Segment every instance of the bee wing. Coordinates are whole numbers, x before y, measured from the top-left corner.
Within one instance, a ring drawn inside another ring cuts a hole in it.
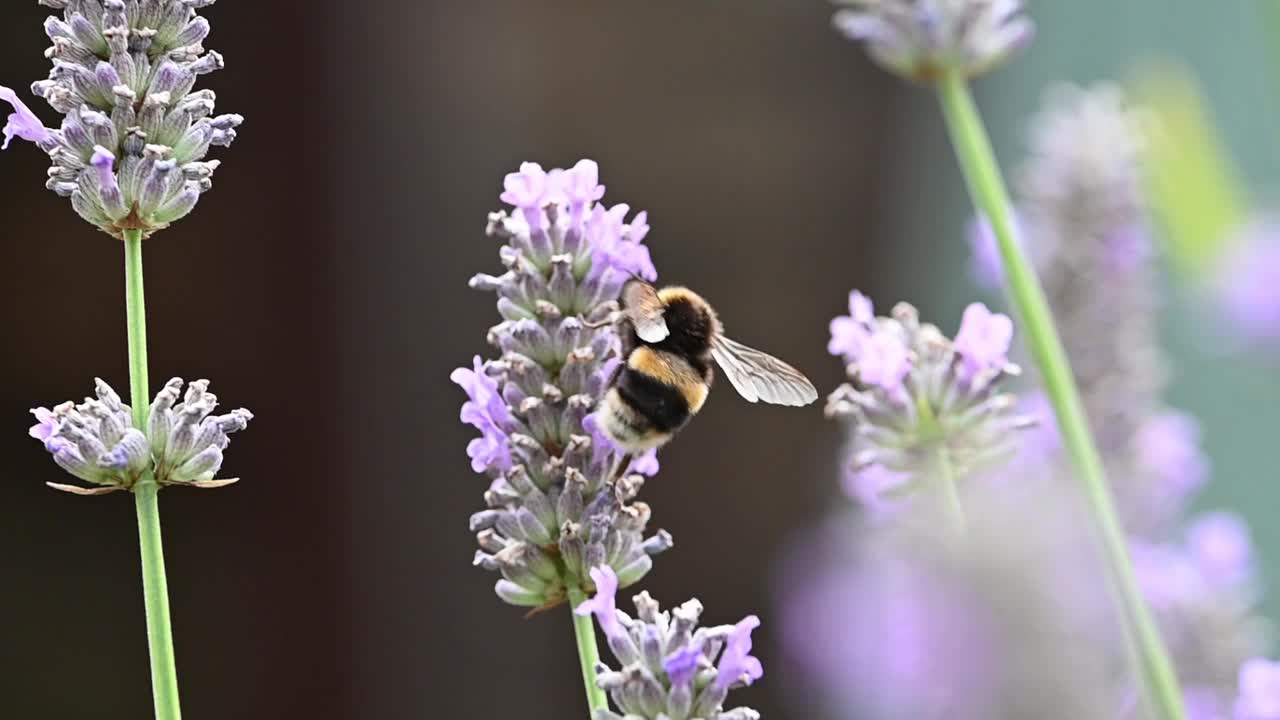
[[[665,306],[654,287],[647,282],[632,279],[628,281],[622,288],[620,300],[628,319],[632,322],[640,339],[648,343],[657,343],[667,338],[670,333],[664,318]]]
[[[718,334],[713,340],[712,347],[713,357],[729,381],[741,396],[751,402],[762,400],[768,403],[792,406],[803,406],[814,402],[818,396],[817,390],[803,374],[784,362],[768,354],[749,347]]]

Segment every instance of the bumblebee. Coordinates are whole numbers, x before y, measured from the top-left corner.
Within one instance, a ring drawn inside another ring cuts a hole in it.
[[[804,407],[819,397],[815,387],[803,374],[775,357],[728,339],[714,309],[701,297],[685,287],[665,287],[659,290],[643,280],[631,279],[622,288],[619,300],[620,310],[612,316],[620,338],[622,359],[596,412],[600,427],[620,446],[633,454],[661,447],[702,408],[713,380],[712,362],[718,365],[731,385],[748,401]]]

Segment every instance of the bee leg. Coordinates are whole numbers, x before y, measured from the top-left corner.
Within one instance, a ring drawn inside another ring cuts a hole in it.
[[[631,466],[634,456],[632,453],[627,453],[623,458],[619,466],[614,479],[615,482],[622,479],[627,473]]]
[[[602,318],[594,322],[586,321],[584,317],[582,323],[584,327],[590,329],[596,329],[608,326],[615,325],[620,319],[620,312],[611,312]]]

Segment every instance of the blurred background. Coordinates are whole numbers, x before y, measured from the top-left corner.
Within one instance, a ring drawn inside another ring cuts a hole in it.
[[[152,379],[209,377],[225,406],[252,408],[258,419],[235,440],[225,473],[245,481],[220,492],[168,491],[161,497],[182,695],[190,718],[520,718],[548,720],[577,716],[582,699],[569,620],[562,611],[528,619],[492,596],[493,575],[470,567],[475,542],[466,525],[486,486],[469,468],[452,369],[489,354],[484,332],[498,320],[490,295],[467,290],[471,274],[498,271],[497,244],[482,233],[506,174],[525,159],[565,168],[583,156],[599,160],[608,200],[650,211],[652,254],[663,281],[691,284],[714,302],[737,338],[787,358],[827,392],[844,379],[840,362],[826,354],[827,324],[857,286],[885,307],[907,298],[950,333],[977,290],[966,272],[968,203],[931,95],[885,75],[830,27],[831,7],[821,2],[754,0],[732,3],[315,2],[221,3],[209,9],[210,47],[225,54],[228,68],[205,79],[225,111],[247,120],[195,215],[146,243]],[[88,394],[94,375],[127,386],[120,245],[76,218],[66,201],[43,189],[47,157],[21,142],[0,156],[5,224],[0,256],[7,301],[0,310],[9,337],[0,392],[0,449],[8,464],[0,492],[0,615],[4,622],[0,692],[8,716],[36,718],[146,718],[151,706],[132,499],[72,497],[43,487],[64,477],[27,433],[26,409]],[[775,563],[793,537],[843,503],[837,468],[842,431],[819,411],[748,406],[722,389],[662,458],[663,469],[641,495],[678,543],[641,585],[667,605],[697,595],[713,624],[759,613],[766,681],[733,697],[773,718],[811,718],[795,670],[777,659]],[[1011,166],[1024,152],[1025,125],[1049,82],[1125,78],[1143,57],[1175,56],[1198,76],[1241,174],[1264,200],[1280,171],[1274,19],[1253,2],[1205,5],[1082,0],[1032,5],[1040,34],[1029,51],[976,86],[1002,158]],[[1270,576],[1280,576],[1280,526],[1270,520],[1280,492],[1267,448],[1280,419],[1277,355],[1208,352],[1194,322],[1196,301],[1173,291],[1163,316],[1177,374],[1171,402],[1199,416],[1217,479],[1201,502],[1238,509],[1250,519]],[[47,74],[42,7],[13,2],[0,31],[0,83],[16,88],[49,125],[56,115],[25,88]]]

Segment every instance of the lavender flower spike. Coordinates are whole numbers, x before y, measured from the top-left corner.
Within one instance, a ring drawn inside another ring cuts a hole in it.
[[[53,45],[46,53],[54,65],[48,79],[34,83],[31,89],[64,116],[60,129],[48,130],[8,88],[0,88],[0,98],[16,108],[4,129],[5,147],[14,135],[37,143],[53,159],[47,186],[60,195],[70,197],[74,209],[86,220],[119,239],[127,230],[140,231],[146,237],[188,214],[208,188],[218,161],[203,161],[211,145],[229,145],[242,118],[238,115],[213,116],[215,96],[211,90],[193,90],[198,76],[222,68],[223,57],[202,47],[210,25],[195,10],[212,4],[214,0],[44,0],[44,4],[63,10],[63,18],[50,17],[44,27]]]
[[[1031,418],[1015,414],[1016,398],[1000,391],[1003,380],[1020,372],[1007,358],[1013,330],[1009,317],[991,312],[981,304],[970,305],[954,342],[946,338],[934,325],[921,324],[915,308],[903,302],[894,308],[892,317],[874,317],[870,301],[858,293],[851,300],[852,315],[833,320],[830,350],[844,358],[852,381],[829,395],[827,416],[848,418],[854,423],[853,472],[867,475],[881,493],[897,493],[912,487],[938,474],[937,455],[942,450],[953,474],[961,478],[1009,457],[1018,448],[1014,431],[1034,424]]]
[[[572,168],[546,170],[533,162],[506,176],[501,198],[517,210],[491,214],[488,232],[506,242],[498,253],[507,270],[502,276],[477,275],[470,281],[473,288],[495,291],[501,322],[489,330],[489,340],[502,354],[498,360],[473,359],[472,367],[456,369],[450,378],[468,394],[460,419],[481,432],[466,448],[473,469],[491,480],[484,499],[489,508],[472,516],[471,526],[479,545],[474,564],[503,574],[494,591],[507,603],[532,607],[549,606],[565,601],[570,587],[608,595],[641,579],[652,566],[652,556],[670,547],[672,540],[664,530],[645,538],[650,512],[646,504],[633,501],[645,478],[658,470],[654,454],[632,458],[611,443],[590,416],[618,363],[618,340],[611,326],[588,327],[611,312],[622,283],[634,274],[655,279],[656,273],[643,239],[649,227],[643,212],[627,221],[628,205],[606,208],[596,202],[604,195],[595,162],[583,159]],[[609,567],[607,577],[589,568]],[[601,622],[608,629],[610,615],[604,611]],[[617,584],[611,589],[601,582],[606,577]]]
[[[214,479],[223,461],[222,453],[229,444],[228,434],[244,429],[253,414],[241,408],[223,416],[211,416],[217,398],[207,392],[208,380],[191,382],[183,401],[177,403],[183,382],[175,377],[156,396],[146,428],[135,428],[130,408],[104,380],[96,379],[96,396],[78,405],[68,401],[50,410],[42,407],[31,411],[38,421],[28,434],[42,442],[59,466],[81,480],[102,487],[90,488],[50,483],[53,488],[79,494],[98,494],[131,488],[149,471],[160,485],[183,485],[212,488],[234,483],[235,479]]]
[[[725,711],[722,706],[729,690],[758,680],[764,673],[759,661],[750,655],[752,631],[759,626],[759,619],[752,615],[733,626],[698,628],[703,607],[695,598],[670,611],[660,611],[658,603],[644,591],[633,600],[638,614],[634,619],[614,607],[615,579],[609,567],[591,569],[601,590],[596,597],[579,607],[578,612],[593,612],[610,638],[610,646],[622,667],[617,671],[601,666],[598,686],[607,691],[622,715],[608,710],[597,711],[596,720],[759,720],[759,713],[745,706]]]
[[[837,4],[849,7],[836,12],[834,26],[851,39],[865,43],[868,52],[875,61],[893,73],[918,81],[932,81],[948,70],[957,70],[969,77],[986,72],[1029,43],[1034,34],[1034,25],[1023,13],[1022,0],[836,0]]]

